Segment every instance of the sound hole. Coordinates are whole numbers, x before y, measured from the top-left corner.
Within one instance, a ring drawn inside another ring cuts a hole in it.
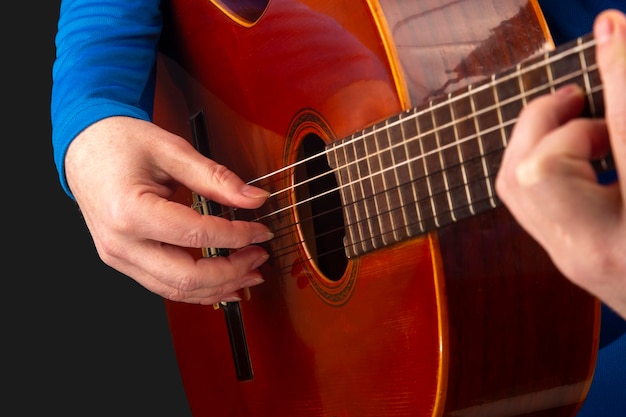
[[[304,137],[298,150],[299,160],[306,162],[298,164],[295,170],[295,192],[298,203],[297,210],[299,227],[305,242],[305,246],[309,256],[323,274],[332,281],[338,281],[343,275],[347,266],[347,260],[343,246],[344,228],[344,222],[341,201],[336,181],[333,173],[328,165],[324,151],[325,143],[316,135],[310,134]]]

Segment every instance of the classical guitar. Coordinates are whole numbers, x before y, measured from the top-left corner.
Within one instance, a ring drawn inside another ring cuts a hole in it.
[[[242,302],[203,306],[166,301],[166,309],[183,383],[194,416],[346,417],[385,416],[573,416],[587,394],[595,363],[599,322],[598,302],[559,274],[544,251],[515,223],[494,192],[494,177],[519,111],[529,100],[567,83],[577,82],[587,91],[589,116],[603,116],[602,91],[590,35],[555,50],[537,3],[525,0],[351,0],[165,0],[165,24],[157,68],[156,123],[190,140],[201,152],[237,172],[244,180],[270,190],[271,196],[259,211],[222,207],[182,187],[175,198],[205,214],[267,223],[277,236],[265,245],[272,258],[261,268],[266,282],[247,291]],[[196,256],[225,256],[229,250],[205,247]],[[599,169],[610,167],[610,159],[598,163]]]

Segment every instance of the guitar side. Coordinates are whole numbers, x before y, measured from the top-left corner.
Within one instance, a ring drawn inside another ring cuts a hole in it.
[[[391,416],[494,415],[573,416],[590,384],[596,350],[598,323],[598,302],[567,282],[554,268],[544,252],[521,230],[502,207],[425,235],[348,260],[338,277],[330,278],[322,267],[306,260],[313,249],[302,245],[307,233],[296,228],[271,244],[270,252],[276,254],[281,247],[296,246],[297,250],[270,260],[262,269],[266,282],[252,289],[240,305],[254,376],[249,382],[237,380],[223,314],[212,307],[166,302],[168,319],[187,396],[194,416]],[[168,1],[163,46],[159,60],[155,122],[192,141],[189,117],[205,116],[212,157],[249,181],[292,164],[301,157],[302,144],[312,136],[327,144],[419,103],[489,75],[541,49],[549,42],[535,3],[519,1],[462,1],[445,7],[441,2],[301,1],[272,0],[261,13],[237,14],[222,1],[219,8],[207,1]],[[273,230],[287,228],[299,214],[294,213],[272,225]],[[192,205],[190,190],[180,189],[177,200]],[[478,8],[482,20],[466,18]],[[519,45],[506,41],[522,33]],[[274,184],[274,192],[290,184]]]

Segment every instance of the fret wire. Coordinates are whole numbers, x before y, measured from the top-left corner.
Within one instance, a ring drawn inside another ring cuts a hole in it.
[[[358,227],[353,232],[358,232],[357,236],[352,238],[352,242],[363,241],[364,231],[361,222],[360,212],[358,210],[355,204],[351,205],[353,212],[357,221]],[[354,186],[357,180],[353,180],[351,170],[347,169],[346,171],[349,181],[349,186],[351,193],[354,197],[354,202],[359,201],[358,194]],[[347,147],[341,147],[344,154],[344,159],[347,161],[351,161],[348,157]],[[345,166],[348,168],[355,166],[351,163]],[[360,182],[355,186],[361,187]],[[366,251],[366,248],[361,248],[365,251]]]
[[[406,201],[407,198],[404,192],[398,192],[398,196],[400,201],[400,211],[402,214],[402,225],[404,225],[404,230],[401,232],[399,229],[395,236],[399,238],[401,233],[406,236],[411,236],[411,231],[408,225],[410,216],[408,214],[403,208],[407,204]],[[406,147],[406,136],[404,127],[405,123],[400,122],[400,133],[401,143],[403,144],[402,151],[405,160],[409,158],[408,151]],[[396,184],[400,189],[400,177],[398,170],[394,170],[396,180]],[[391,152],[392,165],[396,167],[397,161],[395,152]],[[421,227],[421,214],[419,208],[415,212],[418,223]],[[409,190],[413,197],[412,201],[416,201],[417,197],[415,194],[415,187],[410,187]],[[410,178],[414,177],[412,171],[407,167],[406,171]],[[399,122],[406,113],[400,113],[398,117]],[[391,144],[391,135],[386,136]]]
[[[498,119],[498,123],[500,134],[502,141],[502,146],[505,147],[507,146],[507,142],[506,133],[504,129],[504,125],[503,116],[501,110],[501,105],[495,105],[499,103],[499,99],[496,88],[495,79],[495,74],[491,76],[492,82],[492,90],[494,98],[494,105]]]
[[[384,204],[381,200],[386,198],[386,193],[378,193],[375,181],[378,176],[382,182],[382,190],[388,190],[385,184],[384,177],[385,172],[380,169],[383,165],[381,159],[381,152],[379,146],[379,132],[385,132],[385,129],[381,129],[371,136],[374,150],[368,149],[368,142],[364,141],[366,151],[365,155],[371,155],[367,160],[368,169],[370,173],[371,194],[369,200],[374,207],[374,213],[368,213],[369,224],[371,233],[377,231],[378,237],[383,237],[385,228],[383,217],[382,213],[386,212],[383,208]],[[373,239],[374,243],[374,247],[377,247],[377,241]],[[373,168],[372,161],[377,162]]]
[[[443,184],[446,191],[447,191],[445,195],[447,201],[448,207],[452,216],[453,220],[456,220],[453,208],[453,205],[449,191],[449,180],[447,174],[448,170],[444,169],[446,166],[445,162],[443,158],[443,152],[439,151],[437,154],[442,171],[441,173],[443,180]],[[441,126],[437,130],[437,121],[435,117],[435,112],[433,109],[430,113],[433,123],[433,127],[434,135],[437,145],[437,149],[441,150],[443,147],[441,141],[440,133],[441,133],[443,126]],[[454,126],[454,121],[450,123]],[[431,100],[431,105],[433,103]]]
[[[371,200],[373,201],[376,208],[376,219],[378,230],[380,230],[379,237],[383,237],[383,243],[384,241],[384,236],[386,228],[385,223],[383,219],[385,211],[385,205],[388,209],[386,198],[387,198],[387,192],[379,193],[377,191],[378,189],[375,185],[373,180],[372,182],[372,188],[373,194]],[[372,168],[370,165],[370,170],[374,170],[384,165],[381,159],[381,152],[379,144],[380,133],[385,133],[386,129],[382,129],[372,136],[374,139],[373,143],[375,147],[375,155],[371,158],[367,160],[377,160],[376,167]],[[372,180],[379,176],[379,181],[382,181],[382,190],[388,190],[385,183],[384,176],[386,172],[383,172],[378,169],[379,174],[372,175]]]
[[[410,156],[408,148],[408,143],[406,131],[406,126],[408,126],[406,122],[401,122],[400,125],[403,139],[402,142],[404,148],[404,152],[407,157],[406,160],[410,160]],[[416,204],[416,211],[420,230],[424,230],[423,216],[422,209],[421,205]],[[417,180],[414,175],[413,168],[413,164],[408,165],[408,170],[411,182],[412,184]],[[417,202],[419,198],[418,192],[416,187],[410,187],[413,194],[413,201]],[[406,231],[409,236],[411,234],[409,226],[405,216]],[[402,113],[408,115],[410,111]],[[403,210],[404,215],[406,216],[406,212]]]
[[[372,169],[371,161],[379,154],[376,149],[377,135],[373,134],[366,137],[363,142],[364,146],[361,148],[356,147],[357,153],[364,150],[363,155],[359,169],[360,173],[359,177],[362,181],[361,186],[363,190],[364,206],[366,213],[367,225],[371,235],[380,236],[384,227],[381,222],[379,203],[375,197],[376,193],[375,177],[381,175],[383,171],[379,169],[377,171]],[[367,175],[363,175],[361,167],[367,170]],[[371,243],[376,247],[377,242],[371,239]],[[373,144],[374,149],[369,148]]]
[[[431,176],[428,169],[426,158],[428,156],[425,152],[422,139],[417,141],[420,147],[420,153],[425,175],[428,191],[428,195],[433,195],[433,190],[431,182]],[[437,214],[437,208],[434,201],[430,199],[430,204],[432,211],[433,215],[433,219],[436,225],[439,226],[439,222]],[[420,131],[418,138],[424,137],[424,133]],[[416,119],[416,124],[419,131],[420,125],[418,122],[419,119]],[[430,104],[432,105],[432,100]]]
[[[470,212],[470,213],[474,214],[474,209],[472,203],[472,196],[468,184],[468,177],[461,147],[460,137],[458,128],[459,124],[458,123],[464,119],[466,115],[458,115],[458,118],[453,108],[451,103],[450,105],[450,109],[452,116],[453,120],[458,121],[453,126],[454,134],[458,157],[459,157],[461,174],[462,174],[464,184],[466,184],[465,191],[466,199]],[[449,102],[453,103],[452,99],[451,92],[449,95]]]
[[[591,82],[589,78],[589,72],[585,56],[584,55],[582,48],[578,53],[580,64],[581,62],[581,67],[585,84],[586,91],[591,91]],[[592,114],[596,114],[595,101],[592,94],[588,94],[588,102],[591,109]],[[577,43],[581,46],[582,39],[578,37]]]
[[[341,201],[344,201],[343,210],[346,222],[351,223],[353,216],[354,208],[351,204],[353,200],[351,189],[350,187],[339,187],[340,194],[343,196]],[[337,173],[337,174],[340,179],[345,176],[347,176],[345,172],[347,170],[341,168],[344,166],[339,159],[340,152],[335,151],[331,153],[334,158],[327,156],[329,162],[329,166],[333,167]],[[354,235],[355,231],[353,227],[345,227],[348,240],[352,242],[356,240]],[[348,245],[344,245],[347,258],[352,254],[348,252]]]
[[[494,197],[495,191],[493,190],[491,182],[488,179],[489,175],[489,171],[485,157],[485,150],[483,142],[483,135],[478,122],[478,118],[474,117],[473,119],[475,127],[477,137],[477,141],[479,148],[479,152],[481,156],[481,163],[485,177],[485,181],[488,192],[491,207],[496,207],[496,203]],[[473,113],[476,113],[475,94],[469,94],[470,103]],[[472,85],[468,86],[468,90],[472,90]]]
[[[520,77],[517,77],[518,85],[520,92],[521,100],[523,104],[524,108],[528,103],[526,94],[521,75]],[[518,73],[521,73],[521,64],[517,64],[517,69]]]
[[[392,242],[397,240],[399,238],[398,229],[395,224],[397,222],[396,218],[393,214],[393,211],[397,205],[392,200],[391,194],[392,190],[388,185],[387,177],[383,172],[382,176],[384,189],[390,191],[385,194],[386,205],[390,210],[388,217],[389,218],[389,222],[392,226],[392,230],[390,232],[386,232],[383,236],[383,243],[385,244],[392,243],[387,240],[387,233],[393,235]],[[390,134],[389,121],[388,118],[385,122],[386,129],[384,129],[385,134],[383,136],[383,140],[387,143],[382,149],[386,149],[385,154],[388,154],[391,162],[391,166],[395,166],[395,162],[392,150],[394,148]],[[399,180],[398,175],[398,170],[391,170],[392,181],[395,186],[392,191],[401,195],[398,189]],[[380,166],[386,166],[384,158],[380,158]],[[380,149],[380,144],[377,140],[377,148]],[[384,155],[382,150],[380,156]]]
[[[351,181],[350,183],[353,188],[356,198],[355,202],[359,202],[363,201],[366,195],[364,185],[365,180],[370,180],[370,175],[365,176],[360,172],[362,159],[356,154],[355,143],[351,143],[347,156],[353,155],[353,157],[347,161],[352,161],[349,169]],[[355,207],[359,221],[359,237],[367,236],[368,209],[366,205],[360,204]],[[361,250],[366,251],[369,249],[365,246]],[[360,242],[365,245],[365,241],[361,238]],[[368,137],[364,137],[365,140]]]

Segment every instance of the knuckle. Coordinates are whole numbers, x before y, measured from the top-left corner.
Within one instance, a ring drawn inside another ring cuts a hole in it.
[[[196,291],[202,288],[201,287],[198,280],[189,275],[184,275],[180,274],[182,275],[177,276],[174,281],[176,285],[172,287],[170,292],[166,296],[169,300],[180,302],[184,302],[193,297]]]
[[[125,252],[122,248],[118,243],[118,240],[107,234],[99,237],[96,244],[96,249],[99,256],[104,263],[110,266],[115,267],[117,260],[123,258]]]
[[[609,245],[607,250],[606,240],[602,239],[594,241],[592,249],[593,264],[595,264],[598,272],[598,276],[607,277],[617,276],[622,271],[626,269],[626,259],[624,256],[624,247],[617,242],[613,245]]]
[[[121,235],[126,235],[131,234],[136,227],[133,214],[134,212],[132,208],[135,204],[134,202],[126,200],[114,199],[116,200],[111,200],[108,206],[108,215],[110,219],[110,224],[112,224],[115,231]]]
[[[207,246],[210,239],[208,234],[205,230],[198,228],[186,231],[184,236],[182,237],[183,241],[188,243],[189,247],[194,248],[202,248]]]
[[[210,167],[209,173],[210,181],[214,183],[219,186],[223,186],[227,184],[233,177],[234,173],[225,166],[216,162],[215,164]]]
[[[177,289],[173,289],[172,291],[167,294],[164,295],[164,297],[172,301],[177,302],[185,302],[188,298],[185,294],[185,293]]]

